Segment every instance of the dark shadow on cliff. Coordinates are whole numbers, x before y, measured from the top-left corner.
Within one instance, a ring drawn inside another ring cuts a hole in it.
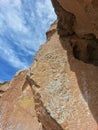
[[[91,64],[85,63],[82,61],[75,58],[73,54],[74,52],[73,53],[73,48],[71,46],[70,40],[69,42],[70,37],[63,37],[59,39],[61,40],[60,41],[62,46],[67,52],[68,57],[68,61],[70,66],[71,71],[75,72],[75,73],[78,83],[79,86],[82,94],[85,100],[88,105],[91,112],[96,122],[98,123],[98,66],[95,66]],[[76,49],[75,47],[74,49]],[[76,55],[77,57],[77,54]]]

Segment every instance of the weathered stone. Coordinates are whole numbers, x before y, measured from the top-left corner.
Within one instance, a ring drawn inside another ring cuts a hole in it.
[[[29,72],[25,70],[18,73],[11,82],[10,85],[11,86],[8,91],[4,92],[6,93],[2,96],[0,103],[0,130],[42,130],[41,124],[38,121],[34,107],[34,101],[31,89],[26,80],[26,76],[28,73]],[[25,88],[23,91],[23,87],[25,87]]]
[[[72,1],[71,3],[71,0],[67,1],[69,0],[64,1],[60,0],[52,0],[53,5],[55,9],[56,13],[58,17],[57,30],[60,37],[64,37],[69,36],[71,37],[71,44],[73,49],[74,57],[78,59],[84,61],[84,62],[93,64],[97,66],[98,64],[98,41],[96,37],[97,34],[91,30],[91,32],[86,32],[85,33],[85,28],[87,30],[85,27],[83,28],[83,25],[80,26],[80,24],[78,20],[76,19],[83,19],[84,17],[80,15],[78,17],[77,13],[75,13],[78,9],[78,11],[82,8],[79,8],[79,6],[83,6],[79,0],[76,0]],[[77,33],[77,27],[79,23],[80,28],[79,31],[81,31],[81,35],[80,33]],[[86,26],[85,21],[85,20],[81,22]],[[81,26],[83,31],[83,29],[84,29],[84,34],[81,30]],[[88,26],[90,24],[90,20],[87,24]],[[87,5],[86,1],[82,2],[85,4],[86,3]],[[91,25],[91,28],[88,29],[91,29],[92,27],[94,25]],[[83,12],[77,12],[81,14]],[[73,2],[74,2],[74,5],[76,6],[73,6]],[[97,21],[95,21],[96,23],[97,26]],[[73,11],[73,12],[71,11],[72,9]],[[90,0],[89,2],[91,3]],[[86,11],[85,14],[87,13]],[[85,9],[84,10],[85,12]],[[71,12],[68,12],[69,11]],[[96,13],[97,15],[97,12]]]
[[[66,1],[62,0],[57,0],[60,4],[63,9],[71,13],[75,16],[76,20],[75,19],[74,28],[73,26],[75,33],[81,36],[83,36],[85,34],[95,34],[96,38],[98,38],[98,1],[96,0],[64,0]],[[56,0],[52,0],[54,1]]]
[[[98,4],[97,0],[52,0],[58,19],[51,27],[47,33],[47,43],[41,46],[35,57],[35,59],[29,70],[19,71],[11,82],[7,83],[9,87],[6,90],[3,88],[5,84],[0,84],[0,91],[2,95],[0,99],[0,130],[62,130],[98,130],[98,51],[97,16],[97,12]],[[92,13],[96,10],[95,14]]]
[[[9,86],[10,82],[3,82],[1,83],[0,84],[0,97],[10,88],[10,84]]]
[[[93,65],[87,64],[74,58],[72,49],[70,45],[70,39],[68,38],[59,38],[59,36],[56,32],[51,38],[51,40],[47,42],[47,44],[43,46],[36,56],[36,65],[33,64],[31,67],[33,74],[31,77],[33,79],[40,85],[40,88],[36,91],[40,93],[41,99],[45,107],[50,114],[62,127],[65,130],[69,129],[70,130],[79,130],[77,129],[84,130],[92,130],[97,129],[98,115],[98,100],[97,102],[98,96],[98,67],[97,67]]]

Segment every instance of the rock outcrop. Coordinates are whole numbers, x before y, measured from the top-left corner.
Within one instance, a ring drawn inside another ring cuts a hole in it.
[[[64,0],[66,1],[62,0],[56,0],[57,1],[58,1],[60,5],[61,5],[63,9],[71,13],[75,16],[76,20],[75,19],[74,27],[73,27],[75,32],[81,36],[84,36],[86,33],[86,35],[89,34],[95,34],[96,38],[98,38],[98,1],[96,0]],[[54,1],[56,1],[54,0],[52,0]]]
[[[76,0],[70,1],[72,0],[67,0],[63,2],[62,0],[52,0],[52,2],[55,8],[56,13],[58,17],[58,25],[57,27],[58,33],[60,36],[61,37],[71,36],[70,41],[71,41],[71,45],[73,49],[73,53],[75,57],[76,58],[83,61],[87,63],[91,63],[98,66],[98,44],[97,33],[92,31],[93,24],[89,23],[92,21],[85,21],[86,20],[84,15],[83,14],[87,15],[87,19],[89,19],[89,17],[86,13],[88,12],[83,13],[84,10],[85,12],[85,9],[79,10],[82,9],[78,6],[81,6],[82,8],[81,0]],[[88,4],[92,4],[93,1],[91,2],[84,1],[83,3],[89,5],[87,6],[91,6]],[[95,25],[98,26],[97,21],[93,21],[97,24]],[[95,31],[97,28],[98,27],[94,27]],[[97,11],[96,13],[96,19],[97,17]],[[86,26],[87,27],[89,28],[87,30]],[[89,30],[89,32],[85,32]],[[83,20],[80,19],[84,19],[84,22]],[[87,26],[88,24],[90,27]],[[91,16],[90,19],[92,19]],[[77,27],[79,26],[80,28]],[[93,12],[92,10],[91,12]],[[77,14],[78,12],[78,16]],[[78,20],[79,18],[79,22]],[[82,28],[82,32],[81,30]],[[69,11],[71,12],[68,12]],[[82,15],[84,16],[81,16]],[[83,23],[80,23],[81,22]]]
[[[53,5],[58,18],[57,21],[52,24],[51,27],[47,33],[47,40],[46,44],[41,46],[35,57],[35,59],[29,70],[26,70],[18,72],[10,83],[0,84],[0,91],[2,94],[0,98],[0,130],[97,130],[98,128],[98,56],[97,21],[98,20],[94,21],[97,17],[97,11],[96,13],[96,18],[92,10],[97,10],[98,5],[96,0],[83,0],[85,1],[77,0],[52,0]],[[8,86],[7,90],[3,89],[5,84]],[[93,18],[91,20],[91,14]],[[94,25],[92,23],[93,20]]]
[[[1,83],[0,84],[0,97],[10,88],[9,84],[11,83],[7,82],[3,82]]]

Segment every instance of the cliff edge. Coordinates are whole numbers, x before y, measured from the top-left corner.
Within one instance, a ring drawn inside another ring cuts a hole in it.
[[[97,25],[98,27],[97,16],[97,0],[65,0],[67,1],[59,0],[52,0],[53,5],[57,16],[57,21],[54,22],[49,29],[46,34],[47,38],[46,44],[42,45],[36,55],[34,61],[28,70],[21,71],[16,74],[12,81],[0,84],[0,130],[97,130],[98,128],[98,52]],[[93,11],[96,12],[94,15]],[[91,16],[93,17],[91,20]]]

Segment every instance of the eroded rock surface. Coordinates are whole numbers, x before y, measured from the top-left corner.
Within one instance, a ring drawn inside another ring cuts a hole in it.
[[[10,85],[11,86],[9,90],[3,95],[0,101],[0,130],[42,130],[42,126],[41,125],[38,121],[35,110],[34,105],[34,101],[33,97],[32,92],[26,80],[26,76],[28,73],[28,71],[26,70],[18,73],[11,82]],[[26,89],[23,89],[24,88]]]
[[[9,83],[10,85],[10,82],[4,82],[0,83],[0,99],[1,97],[10,87]]]
[[[59,0],[52,0],[52,2],[58,17],[57,21],[52,24],[51,27],[46,34],[47,34],[47,40],[46,44],[41,46],[35,57],[35,59],[29,70],[26,70],[18,72],[13,79],[9,84],[10,87],[3,94],[4,88],[3,90],[4,84],[0,84],[0,88],[2,88],[2,95],[0,99],[0,130],[97,130],[98,128],[98,50],[97,27],[97,21],[93,21],[96,25],[91,24],[93,20],[88,21],[88,25],[86,24],[90,17],[92,10],[89,13],[88,9],[92,9],[97,10],[98,1],[94,0],[83,0],[85,1],[77,0],[65,0],[67,1]],[[97,19],[97,11],[96,13],[96,17]],[[91,16],[95,19],[95,16]],[[93,31],[93,26],[95,29]],[[86,13],[84,9],[87,11]]]
[[[79,25],[79,21],[77,21],[77,16],[74,12],[74,11],[72,13],[70,9],[68,13],[67,7],[66,7],[68,3],[68,8],[72,9],[71,7],[73,7],[73,9],[74,10],[76,10],[75,9],[79,11],[78,9],[78,5],[74,6],[73,6],[73,2],[74,2],[75,5],[75,2],[77,3],[78,2],[78,4],[82,2],[76,0],[76,1],[75,1],[71,2],[72,1],[67,1],[63,2],[58,0],[59,1],[52,0],[53,6],[54,4],[55,11],[58,17],[58,21],[57,28],[58,33],[60,36],[61,37],[66,37],[70,36],[71,41],[71,45],[73,49],[73,53],[75,57],[76,58],[83,61],[87,63],[93,64],[97,66],[98,66],[98,39],[96,37],[96,33],[92,31],[92,34],[91,32],[85,33],[87,32],[82,32],[79,28],[79,32],[80,30],[82,34],[78,33],[77,34],[76,28],[78,27],[75,27],[76,22],[78,22],[77,25],[78,23]],[[80,27],[82,27],[82,31],[83,29],[87,31],[87,30],[84,26],[84,29],[81,25]],[[85,22],[85,20],[81,22],[84,24]],[[88,26],[90,23],[91,22],[88,22]],[[84,18],[80,15],[79,17],[80,17]],[[66,6],[63,5],[66,3]],[[97,21],[95,21],[96,23],[97,26]],[[82,8],[82,4],[80,4],[81,6]],[[83,12],[78,12],[81,13]],[[93,26],[92,24],[91,27]]]
[[[98,115],[98,80],[98,67],[97,67],[93,65],[87,64],[74,58],[72,49],[70,45],[70,39],[68,38],[59,38],[58,34],[56,32],[51,38],[51,39],[46,45],[41,47],[41,50],[37,53],[35,62],[31,67],[31,72],[33,72],[32,76],[30,77],[33,79],[41,86],[38,90],[41,96],[41,100],[43,101],[44,105],[49,112],[52,117],[61,125],[64,130],[70,129],[71,130],[79,130],[77,129],[84,130],[92,130],[97,129]]]
[[[57,0],[63,8],[65,10],[73,14],[74,14],[74,15],[76,19],[74,25],[74,29],[77,34],[82,36],[86,34],[95,34],[98,39],[98,1],[96,0],[64,0],[66,1],[62,0]],[[56,0],[52,0],[54,1]]]

